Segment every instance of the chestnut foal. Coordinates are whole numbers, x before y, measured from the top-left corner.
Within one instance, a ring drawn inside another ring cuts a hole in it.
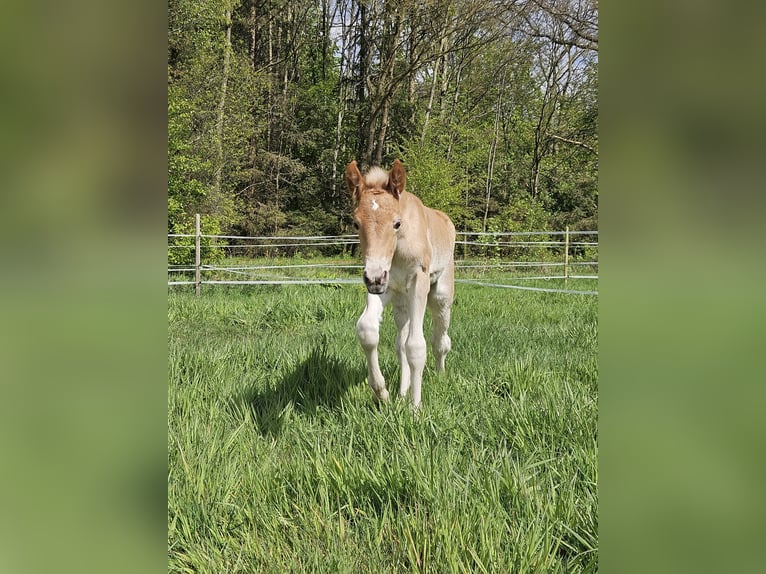
[[[406,172],[398,158],[389,173],[378,167],[373,167],[363,176],[355,161],[351,161],[344,176],[354,204],[354,224],[358,231],[364,263],[363,279],[368,292],[365,309],[356,325],[357,336],[366,355],[368,370],[368,382],[378,401],[388,401],[389,395],[378,361],[379,328],[385,306],[391,302],[397,328],[396,347],[401,370],[400,395],[404,397],[410,389],[414,409],[420,408],[422,376],[426,358],[426,343],[423,331],[423,323],[426,306],[430,309],[433,317],[432,349],[435,356],[437,372],[445,369],[445,357],[452,347],[448,331],[454,292],[454,259],[455,227],[445,213],[424,206],[420,199],[406,191]]]

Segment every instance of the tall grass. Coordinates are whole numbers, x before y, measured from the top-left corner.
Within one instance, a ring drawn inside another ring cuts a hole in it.
[[[187,293],[169,294],[168,547],[170,572],[591,572],[597,569],[597,417],[596,301],[593,297],[523,292],[459,285],[453,313],[453,350],[447,358],[447,374],[436,376],[431,355],[424,377],[422,413],[412,414],[407,402],[397,398],[378,409],[366,384],[364,358],[354,336],[354,324],[363,307],[364,289],[356,286],[208,287],[199,299]],[[399,383],[390,310],[382,327],[381,364],[394,398]]]

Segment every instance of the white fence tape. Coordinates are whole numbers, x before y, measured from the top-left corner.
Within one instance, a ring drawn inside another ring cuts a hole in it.
[[[564,246],[567,244],[563,241],[529,241],[497,242],[488,242],[461,240],[457,240],[455,244],[466,245],[481,246],[485,247],[510,246]],[[585,246],[583,245],[597,246],[599,242],[569,242],[568,246]]]
[[[245,280],[168,281],[168,286],[205,284],[210,285],[311,285],[362,284],[361,278],[330,278],[326,279],[296,278],[280,275],[254,273],[272,270],[324,268],[333,269],[363,269],[362,265],[324,263],[275,265],[240,265],[224,266],[202,265],[199,272],[220,272],[253,277]],[[350,245],[359,243],[357,235],[295,236],[253,236],[207,235],[200,234],[199,238],[268,241],[288,241],[288,243],[243,244],[233,245],[205,245],[204,248],[233,249],[252,248],[313,247],[317,246]],[[566,266],[598,266],[598,261],[556,261],[538,262],[515,261],[504,263],[477,262],[473,260],[456,261],[456,269],[488,269],[554,267]],[[487,241],[483,240],[475,241],[464,239],[455,243],[483,247],[542,246],[546,247],[573,246],[598,246],[598,242],[582,241]],[[458,278],[456,283],[486,287],[515,289],[528,291],[588,295],[598,295],[598,291],[546,288],[497,283]],[[492,237],[584,235],[598,236],[598,231],[541,231],[535,232],[456,232],[465,237]],[[529,276],[513,277],[512,281],[576,279],[587,280],[598,280],[598,275],[566,275]],[[168,273],[194,273],[196,268],[186,265],[169,265]],[[197,238],[195,234],[168,234],[168,238]],[[167,245],[171,249],[194,249],[195,245]]]
[[[334,235],[310,236],[242,236],[201,234],[200,237],[208,238],[258,240],[298,240],[303,239],[308,240],[325,239],[358,239],[358,234]],[[456,235],[473,236],[542,236],[546,235],[550,236],[559,235],[598,235],[599,231],[542,231],[520,232],[474,232],[456,231]],[[168,234],[168,237],[196,237],[196,234]]]
[[[307,248],[319,246],[351,245],[358,244],[358,240],[350,240],[346,241],[315,242],[311,243],[286,243],[264,244],[250,244],[228,245],[222,245],[210,244],[203,246],[207,248],[234,249],[253,248],[265,248],[302,247]]]
[[[222,285],[294,285],[307,284],[311,285],[332,284],[362,284],[362,279],[354,279],[335,278],[331,279],[310,279],[294,280],[290,279],[268,280],[229,281],[223,280],[218,280],[202,281],[201,284]]]
[[[471,232],[457,231],[457,235],[476,236],[528,236],[551,235],[566,235],[567,233],[570,235],[598,235],[598,231],[571,231],[545,231],[523,232]]]
[[[322,285],[345,284],[362,284],[362,279],[348,279],[337,278],[333,279],[323,279],[315,280],[311,279],[299,280],[282,279],[278,280],[261,280],[233,281],[219,280],[201,281],[201,284],[210,285]],[[487,287],[502,288],[541,292],[586,295],[598,295],[597,291],[574,290],[533,287],[503,284],[489,283],[471,280],[460,279],[456,279],[455,283]],[[167,285],[195,285],[195,281],[170,281]]]
[[[598,295],[598,291],[586,291],[562,289],[556,289],[532,287],[511,285],[503,284],[489,283],[471,280],[457,279],[454,281],[457,283],[469,284],[486,287],[505,288],[531,291],[557,293],[562,293],[588,295]]]
[[[456,269],[481,268],[496,268],[521,267],[534,267],[557,266],[563,266],[568,265],[563,262],[514,262],[497,264],[487,263],[473,263],[462,265],[457,260],[456,265]],[[568,266],[579,265],[579,266],[586,265],[598,265],[598,262],[589,261],[587,262],[569,262]]]

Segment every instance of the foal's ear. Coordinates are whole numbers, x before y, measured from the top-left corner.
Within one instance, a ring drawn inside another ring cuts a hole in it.
[[[392,168],[389,175],[389,189],[394,196],[398,199],[401,193],[405,190],[406,182],[406,173],[403,165],[399,159],[396,159],[393,164]]]
[[[345,174],[345,178],[347,187],[352,196],[353,202],[355,206],[359,201],[360,197],[362,177],[361,173],[358,168],[356,160],[354,160],[348,164]]]

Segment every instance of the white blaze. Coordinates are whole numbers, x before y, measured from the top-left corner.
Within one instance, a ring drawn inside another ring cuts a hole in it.
[[[372,208],[373,210],[377,210],[379,207],[379,206],[375,199],[372,199]]]

